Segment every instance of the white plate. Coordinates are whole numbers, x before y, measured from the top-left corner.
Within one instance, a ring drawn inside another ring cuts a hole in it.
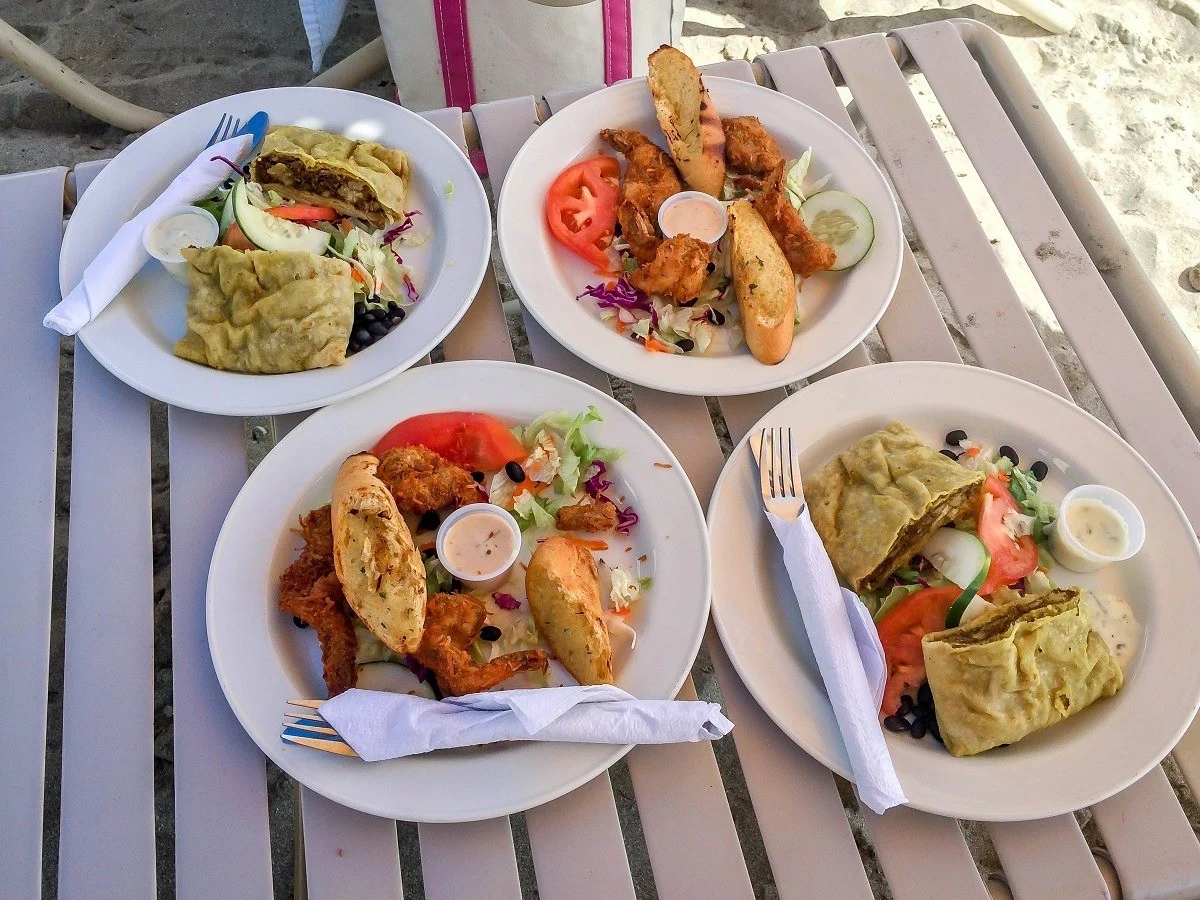
[[[480,285],[490,252],[491,222],[486,194],[470,163],[449,138],[422,117],[393,103],[360,93],[313,87],[286,87],[251,92],[207,103],[175,116],[136,140],[108,164],[84,194],[65,231],[60,260],[60,282],[64,295],[80,281],[83,271],[121,225],[147,205],[202,149],[223,112],[244,120],[260,109],[269,113],[272,124],[295,124],[377,141],[409,153],[414,167],[408,209],[420,209],[416,227],[432,229],[432,240],[403,254],[422,298],[403,323],[381,341],[338,366],[282,375],[255,375],[219,371],[173,356],[173,346],[184,334],[187,289],[151,260],[104,312],[79,332],[79,339],[107,370],[137,390],[174,405],[203,412],[240,416],[275,414],[313,408],[356,394],[408,368],[435,346],[464,314]],[[454,183],[453,197],[446,197],[446,184]]]
[[[255,470],[232,506],[215,547],[207,591],[208,636],[215,669],[233,711],[263,752],[298,781],[335,801],[372,814],[411,821],[442,822],[486,819],[526,809],[563,795],[609,767],[630,748],[622,746],[533,743],[431,753],[418,757],[370,764],[281,743],[280,728],[285,700],[325,697],[317,643],[312,630],[300,630],[276,608],[279,574],[295,558],[299,545],[291,530],[298,515],[327,502],[336,470],[346,456],[373,445],[394,423],[417,413],[450,410],[484,410],[508,420],[527,422],[545,411],[599,408],[605,420],[588,428],[599,444],[624,449],[625,455],[613,468],[619,491],[639,512],[635,550],[624,557],[646,553],[655,583],[633,622],[639,633],[637,648],[616,671],[616,684],[640,698],[673,698],[690,670],[707,620],[711,583],[709,551],[703,513],[684,471],[664,443],[638,418],[612,398],[574,380],[543,369],[508,363],[458,362],[418,368],[364,395],[316,413],[288,435]]]
[[[888,746],[912,807],[957,818],[992,821],[1028,820],[1068,813],[1107,798],[1139,779],[1172,750],[1200,706],[1200,669],[1195,664],[1195,636],[1200,628],[1200,547],[1182,510],[1150,466],[1115,433],[1068,401],[1010,376],[962,365],[925,362],[874,365],[835,375],[798,392],[771,411],[758,426],[791,426],[805,474],[813,472],[856,439],[896,419],[912,426],[933,446],[941,449],[946,432],[961,428],[980,443],[1015,447],[1025,467],[1040,457],[1050,464],[1043,494],[1057,502],[1071,486],[1098,482],[1119,489],[1139,507],[1147,525],[1147,542],[1138,557],[1087,576],[1056,568],[1049,574],[1058,585],[1079,585],[1125,596],[1146,630],[1120,693],[1012,746],[957,760],[934,741],[887,733]],[[847,756],[805,636],[799,609],[786,583],[777,544],[762,513],[751,456],[743,439],[735,449],[715,489],[709,509],[710,535],[715,552],[713,613],[722,641],[745,684],[774,721],[805,750],[837,773],[850,778]],[[1055,466],[1055,457],[1068,465],[1065,472]]]
[[[738,80],[705,76],[705,82],[722,116],[756,115],[777,140],[785,157],[794,158],[810,147],[813,151],[812,176],[833,175],[828,187],[845,190],[862,199],[874,217],[875,241],[866,258],[853,269],[838,273],[820,273],[804,281],[800,306],[806,322],[783,363],[767,367],[754,359],[744,345],[732,355],[701,357],[653,353],[614,331],[595,316],[591,302],[574,300],[586,285],[602,280],[589,265],[556,242],[544,222],[544,198],[553,179],[571,163],[609,150],[596,136],[601,128],[636,128],[662,145],[663,141],[645,79],[623,82],[580,99],[542,124],[517,154],[505,179],[497,214],[499,246],[513,286],[539,323],[565,347],[599,368],[638,384],[670,392],[713,396],[752,393],[798,381],[830,365],[856,346],[879,320],[890,301],[898,279],[904,243],[896,203],[882,174],[856,139],[815,110],[780,93]]]

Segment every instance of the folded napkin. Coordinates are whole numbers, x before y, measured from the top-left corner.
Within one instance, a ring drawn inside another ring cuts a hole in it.
[[[72,335],[95,318],[124,288],[150,258],[142,243],[143,230],[158,219],[167,208],[201,200],[218,187],[230,173],[229,165],[216,157],[220,156],[240,164],[240,157],[248,151],[254,139],[253,135],[240,135],[205,149],[148,207],[121,226],[109,242],[86,268],[80,282],[44,317],[43,324],[65,335]]]
[[[298,0],[303,24],[308,39],[313,72],[319,72],[326,50],[336,36],[345,11],[347,0]]]
[[[792,522],[767,512],[768,518],[783,549],[783,560],[799,603],[805,627],[849,757],[853,777],[861,800],[877,814],[906,802],[877,717],[886,681],[886,663],[878,635],[869,613],[854,593],[839,586],[832,564],[806,509]]]
[[[715,740],[729,733],[733,726],[716,704],[699,701],[638,700],[621,689],[605,685],[486,692],[435,701],[413,695],[353,689],[323,703],[318,711],[364,760],[373,761],[403,757],[437,750],[506,741],[545,741],[622,744],[656,744]]]

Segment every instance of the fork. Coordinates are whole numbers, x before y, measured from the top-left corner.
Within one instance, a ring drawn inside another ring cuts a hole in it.
[[[798,469],[791,427],[770,429],[764,428],[760,431],[758,460],[760,475],[760,490],[765,510],[790,522],[796,520],[805,509],[802,480]]]
[[[358,758],[358,755],[320,714],[318,709],[324,700],[288,700],[289,709],[285,710],[285,720],[282,725],[281,737],[284,742],[303,746],[340,755]]]
[[[231,137],[240,129],[241,125],[240,118],[234,118],[231,114],[223,113],[216,128],[210,137],[206,145],[206,149]]]

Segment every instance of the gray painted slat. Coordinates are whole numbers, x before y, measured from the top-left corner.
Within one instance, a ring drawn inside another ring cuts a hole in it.
[[[111,159],[103,159],[81,163],[75,166],[72,172],[76,189],[77,197],[82,195],[103,169],[107,166]]]
[[[179,898],[224,896],[244,898],[270,898],[272,890],[264,757],[235,718],[222,693],[209,654],[205,622],[206,581],[214,544],[228,510],[247,475],[243,421],[169,408],[171,500],[172,665],[173,673],[176,885]]]
[[[912,94],[881,34],[835,41],[826,46],[847,82],[879,150],[879,154],[904,204],[970,343],[983,365],[1021,377],[1069,398],[1069,392],[1006,275]]]
[[[1067,814],[1048,819],[1013,823],[991,823],[988,828],[1009,885],[1015,897],[1057,896],[1100,900],[1109,896],[1107,886],[1074,816]]]
[[[403,896],[396,824],[394,820],[374,817],[335,803],[302,786],[300,792],[304,832],[304,858],[308,896],[316,900],[324,898],[353,898],[357,900],[396,900]]]
[[[605,87],[603,83],[546,94],[544,98],[552,113],[556,114],[576,100]]]
[[[956,822],[952,819],[935,816],[905,807],[897,807],[880,816],[863,807],[862,814],[893,896],[899,898],[914,898],[934,896],[967,900],[988,900],[989,896]]]
[[[63,897],[154,897],[156,893],[154,813],[154,661],[149,399],[110,376],[78,342],[75,349],[71,505],[65,636],[63,729],[60,817],[59,890]]]
[[[893,298],[877,328],[892,359],[924,359],[961,362],[960,357],[910,248],[904,247],[900,279]],[[777,89],[815,108],[856,138],[858,133],[829,74],[822,52],[817,47],[802,47],[779,52],[760,57]]]
[[[503,181],[514,158],[527,137],[539,125],[539,114],[533,97],[527,96],[473,105],[472,111],[480,136],[495,197],[499,197]],[[517,140],[516,135],[525,135]]]
[[[1195,476],[1200,459],[1200,444],[1020,138],[953,25],[943,22],[903,29],[898,32],[920,66],[1020,250],[1119,428],[1170,486],[1194,525],[1200,527],[1200,485]]]
[[[521,891],[509,819],[505,817],[469,823],[419,825],[419,833],[423,880],[427,900],[457,900],[479,896],[501,900],[520,900]]]
[[[0,208],[23,210],[21,228],[10,227],[0,256],[0,423],[0,459],[4,460],[6,501],[4,539],[0,544],[0,561],[5,573],[5,598],[0,604],[0,634],[5,635],[5,649],[0,655],[0,703],[10,744],[22,751],[8,754],[0,778],[0,883],[17,896],[37,896],[41,886],[44,777],[54,529],[55,462],[57,442],[58,336],[41,325],[42,315],[58,301],[57,257],[62,230],[62,196],[66,169],[57,168],[0,178]]]

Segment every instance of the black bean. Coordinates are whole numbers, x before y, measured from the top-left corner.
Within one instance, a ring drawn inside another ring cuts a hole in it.
[[[695,344],[693,340],[685,338],[677,341],[677,346],[685,352],[689,352],[695,348]]]
[[[903,695],[901,698],[899,707],[896,714],[900,716],[907,716],[913,711],[913,701],[911,697],[907,695]]]
[[[387,323],[389,330],[394,328],[400,324],[403,320],[403,315],[398,314],[389,317]]]
[[[389,311],[391,318],[396,321],[403,321],[406,316],[406,311],[402,308],[396,308],[398,309],[394,312]]]
[[[526,475],[520,464],[514,461],[510,461],[505,466],[505,471],[509,479],[515,483],[521,483],[525,481]]]
[[[476,483],[482,483],[485,477],[485,473],[481,471],[474,471],[470,473],[472,478]]]
[[[938,726],[935,720],[930,720],[927,726],[929,732],[939,743],[944,743]]]
[[[479,634],[479,638],[488,642],[498,641],[502,634],[501,628],[493,625],[486,625],[481,630]]]
[[[944,455],[951,459],[958,460],[960,455],[951,450],[947,449],[943,449],[938,452]]]
[[[456,578],[452,578],[450,585],[451,591],[457,593],[462,591],[464,586],[460,580]]]
[[[912,724],[910,731],[911,736],[917,740],[924,738],[928,730],[925,720],[918,720]]]
[[[1007,445],[1002,445],[998,451],[998,455],[1006,458],[1015,466],[1019,466],[1019,457],[1016,451],[1011,447]]]
[[[715,325],[719,326],[723,326],[726,321],[725,315],[718,310],[714,309],[712,311],[712,318]]]
[[[309,627],[308,623],[303,620],[297,616],[293,616],[293,623],[297,628],[304,629]]]
[[[389,301],[387,305],[388,316],[393,316],[401,311],[401,307],[394,301]]]
[[[1039,460],[1034,462],[1029,471],[1034,478],[1040,482],[1044,480],[1048,473],[1048,465],[1043,461]]]
[[[909,730],[910,726],[908,720],[898,715],[886,716],[883,721],[884,727],[890,731],[899,733]]]
[[[368,311],[365,302],[359,301],[354,304],[354,314],[357,318],[362,316]]]
[[[362,348],[360,344],[353,340],[351,340],[348,345],[347,351],[347,355],[351,355],[359,352]]]
[[[959,428],[950,432],[946,435],[945,442],[948,446],[959,446],[961,442],[967,440],[967,433]]]
[[[422,515],[418,524],[419,531],[425,531],[437,529],[441,523],[441,519],[439,515],[436,511],[431,510],[426,512]]]
[[[706,267],[706,271],[709,273],[715,272],[715,263],[709,262]]]
[[[370,334],[376,337],[384,337],[388,332],[387,326],[379,322],[372,322],[368,329]]]
[[[359,328],[352,334],[352,339],[361,345],[366,346],[372,343],[372,338],[369,332],[364,328]]]
[[[920,705],[932,707],[934,703],[932,692],[927,681],[918,688],[917,700]]]

